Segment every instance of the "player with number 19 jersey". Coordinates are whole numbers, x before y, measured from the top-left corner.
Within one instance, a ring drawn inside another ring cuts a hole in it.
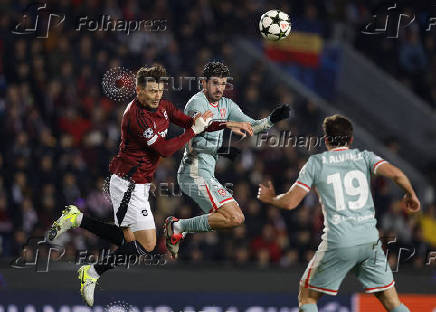
[[[296,185],[308,191],[315,186],[319,197],[324,217],[324,231],[319,249],[320,250],[348,247],[377,241],[380,237],[376,227],[375,210],[370,188],[370,177],[385,160],[366,150],[362,151],[345,147],[340,147],[323,153],[310,156],[307,162],[301,169]]]
[[[324,217],[324,232],[318,250],[310,262],[300,282],[303,287],[331,295],[336,295],[342,281],[349,271],[353,271],[365,288],[365,292],[371,293],[388,289],[394,286],[392,271],[387,264],[376,227],[375,210],[370,188],[370,177],[385,160],[366,150],[362,151],[345,147],[338,147],[317,155],[312,155],[300,171],[298,179],[294,185],[302,188],[309,192],[312,187],[316,189],[320,200]]]

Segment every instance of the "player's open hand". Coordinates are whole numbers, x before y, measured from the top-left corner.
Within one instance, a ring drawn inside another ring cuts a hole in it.
[[[196,135],[202,132],[208,127],[211,120],[213,116],[213,113],[209,110],[202,114],[198,113],[193,117],[193,124],[192,128],[194,132],[195,136]]]
[[[248,122],[237,122],[229,121],[227,122],[226,123],[226,127],[229,128],[233,132],[239,135],[243,138],[245,138],[247,135],[252,136],[253,134],[253,130],[251,124]]]
[[[275,190],[273,185],[272,185],[271,181],[269,181],[265,184],[267,185],[261,184],[259,184],[259,186],[257,198],[262,202],[267,203],[271,203],[273,198],[276,196]]]
[[[417,194],[405,194],[403,197],[403,201],[405,204],[405,205],[409,212],[418,212],[420,209],[420,202],[416,195]]]
[[[204,114],[198,113],[197,113],[193,116],[194,122],[199,118],[201,117],[205,120],[209,119],[207,118],[212,118],[213,116],[213,115],[212,111],[209,110],[203,113]]]

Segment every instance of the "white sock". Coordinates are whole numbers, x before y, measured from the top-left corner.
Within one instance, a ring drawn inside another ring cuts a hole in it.
[[[177,221],[173,223],[173,227],[174,233],[176,233],[177,234],[182,232],[183,230],[180,224],[180,221]]]
[[[83,213],[81,213],[77,216],[76,221],[77,226],[80,226],[83,218]]]
[[[93,264],[92,266],[91,264],[89,271],[88,269],[88,274],[93,278],[99,278],[100,276],[96,271]]]

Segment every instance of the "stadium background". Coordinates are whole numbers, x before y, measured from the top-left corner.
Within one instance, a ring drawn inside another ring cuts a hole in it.
[[[372,182],[379,229],[386,242],[395,238],[396,242],[390,245],[390,265],[396,266],[399,247],[414,248],[416,254],[402,262],[396,276],[399,291],[412,301],[407,294],[427,294],[416,301],[430,304],[426,309],[411,305],[412,311],[433,311],[436,307],[434,262],[427,266],[429,252],[436,249],[436,210],[434,191],[436,172],[434,160],[436,89],[435,31],[425,31],[432,8],[430,2],[401,8],[417,15],[412,26],[402,28],[398,38],[386,38],[385,34],[369,35],[360,33],[377,9],[386,12],[386,4],[375,1],[239,1],[97,1],[47,1],[47,10],[39,12],[42,21],[47,21],[48,13],[65,14],[65,22],[49,30],[48,38],[37,38],[35,33],[19,35],[12,33],[31,1],[1,1],[0,121],[1,125],[0,168],[0,311],[51,310],[82,308],[73,266],[81,249],[94,253],[111,246],[85,231],[76,230],[66,234],[59,243],[65,247],[65,253],[50,272],[38,272],[31,266],[25,269],[10,268],[10,261],[21,255],[28,238],[41,237],[67,203],[74,203],[90,215],[110,221],[112,209],[103,192],[109,161],[118,148],[121,115],[125,107],[106,98],[101,87],[102,76],[110,68],[121,66],[134,71],[144,64],[162,63],[176,80],[164,95],[181,108],[198,88],[183,77],[200,77],[203,64],[210,60],[221,60],[229,66],[233,78],[228,93],[251,118],[265,117],[278,103],[290,103],[294,109],[292,118],[279,124],[269,135],[290,129],[294,136],[321,137],[321,120],[331,111],[342,111],[359,124],[355,145],[374,150],[395,164],[404,165],[418,187],[423,206],[423,212],[412,216],[403,212],[398,188],[381,177]],[[323,150],[322,146],[257,146],[255,139],[232,143],[244,151],[237,161],[219,160],[216,175],[221,182],[234,184],[231,188],[246,216],[245,225],[230,231],[191,235],[183,242],[180,260],[158,268],[148,266],[110,272],[95,295],[99,308],[120,299],[138,308],[202,309],[206,307],[245,309],[249,307],[295,310],[298,279],[319,242],[323,219],[316,197],[311,193],[297,210],[288,213],[261,204],[256,200],[257,184],[271,177],[278,191],[286,191],[309,155]],[[180,152],[160,162],[154,184],[176,185],[173,195],[160,194],[151,200],[158,229],[166,216],[172,214],[185,218],[199,214],[201,210],[178,191],[175,174],[181,156]],[[77,17],[82,16],[98,19],[103,13],[124,20],[165,20],[165,30],[157,32],[76,31]],[[273,7],[290,13],[293,27],[291,38],[277,45],[262,41],[257,28],[260,15]],[[349,51],[358,59],[352,66],[363,72],[364,84],[359,86],[361,93],[367,85],[375,92],[363,105],[353,101],[344,81],[356,79],[343,72]],[[359,287],[352,279],[344,284],[342,295],[321,301],[327,311],[358,311]],[[393,90],[388,96],[396,103],[384,102],[376,108],[378,94]],[[411,138],[416,128],[428,126],[428,136]],[[156,253],[166,252],[160,231]],[[373,83],[378,79],[391,82],[392,90]],[[381,311],[364,303],[360,303],[361,311]],[[176,135],[181,130],[173,127],[169,135]],[[34,251],[25,255],[30,259],[36,255]],[[379,112],[373,116],[366,109]],[[394,112],[407,112],[399,117]]]

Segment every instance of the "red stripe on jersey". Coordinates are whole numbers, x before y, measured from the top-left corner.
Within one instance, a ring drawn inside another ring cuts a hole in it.
[[[226,199],[225,199],[219,202],[220,204],[229,200],[233,199],[233,197],[231,197]]]
[[[325,288],[317,287],[309,284],[308,287],[308,288],[312,288],[321,290],[330,292],[337,293],[337,290],[333,290]]]
[[[386,160],[383,159],[374,164],[373,168],[373,172],[375,170],[376,166],[380,164]]]
[[[306,187],[310,190],[312,188],[310,187],[306,184],[302,183],[298,181],[295,182]]]
[[[341,151],[348,150],[348,148],[346,147],[344,148],[338,148],[331,150],[334,151]]]
[[[394,279],[391,283],[385,286],[379,287],[370,288],[366,288],[365,291],[369,291],[377,289],[384,289],[389,287],[393,285],[394,281]]]
[[[310,275],[312,268],[309,268],[308,275],[305,281],[305,286],[303,287],[307,288],[309,287],[309,283]]]
[[[218,208],[214,202],[213,199],[212,195],[209,190],[206,184],[205,185],[208,195],[213,207],[213,209],[215,212]]]

